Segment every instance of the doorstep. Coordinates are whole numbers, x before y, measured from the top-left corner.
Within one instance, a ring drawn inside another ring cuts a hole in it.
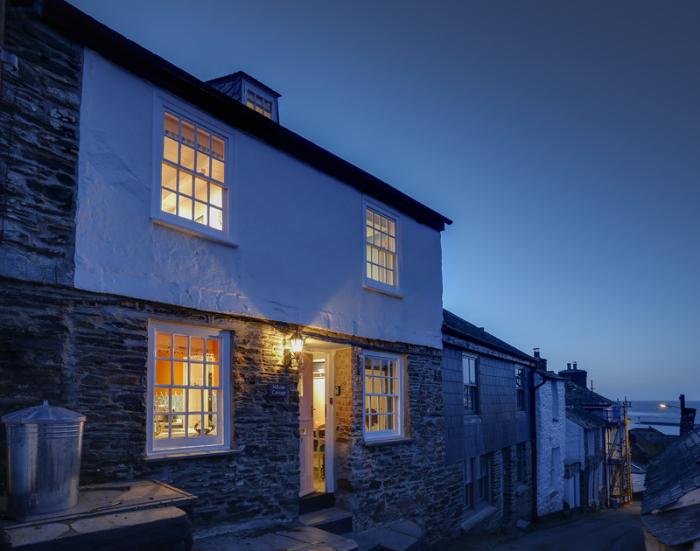
[[[462,522],[460,523],[460,527],[463,533],[467,533],[479,524],[488,519],[492,515],[498,511],[494,506],[489,505],[481,508],[467,516],[463,518]]]
[[[195,540],[193,551],[284,551],[288,550],[301,551],[307,551],[323,549],[325,551],[355,551],[359,548],[356,543],[350,539],[313,527],[296,524],[276,531],[254,536],[243,536],[232,534],[222,534],[200,538]]]

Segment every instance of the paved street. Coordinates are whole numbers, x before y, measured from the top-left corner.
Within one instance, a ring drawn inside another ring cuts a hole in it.
[[[541,551],[644,551],[639,504],[636,503],[626,508],[594,514],[564,523],[538,527],[530,533],[516,538],[506,540],[466,538],[450,547],[450,551],[520,551],[524,550]]]

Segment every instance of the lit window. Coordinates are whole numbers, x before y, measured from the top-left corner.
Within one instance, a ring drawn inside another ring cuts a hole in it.
[[[463,389],[464,407],[466,413],[474,414],[478,413],[478,367],[477,358],[467,354],[462,354],[463,381]]]
[[[247,90],[246,99],[246,106],[261,114],[267,118],[271,119],[273,106],[272,101],[258,94],[251,90]]]
[[[397,237],[396,220],[380,213],[368,206],[365,210],[365,244],[366,278],[376,284],[391,288],[397,286]]]
[[[366,438],[388,438],[401,436],[403,428],[402,411],[402,368],[401,361],[398,356],[373,353],[365,353],[364,358],[364,429]]]
[[[220,231],[224,231],[226,189],[225,184],[225,142],[224,138],[185,119],[167,112],[164,116],[163,157],[161,164],[160,211],[194,223],[194,227],[201,226]]]
[[[516,406],[518,411],[525,411],[526,407],[526,403],[525,384],[525,372],[524,368],[520,367],[515,367],[515,377],[516,399]]]
[[[229,380],[228,334],[214,329],[152,324],[149,331],[150,346],[149,371],[148,452],[153,454],[172,452],[223,449],[228,445],[228,421],[227,417]]]

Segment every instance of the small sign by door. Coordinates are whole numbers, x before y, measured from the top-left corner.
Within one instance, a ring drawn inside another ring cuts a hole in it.
[[[268,396],[278,398],[288,398],[289,394],[289,389],[287,384],[281,383],[272,383],[268,385]]]

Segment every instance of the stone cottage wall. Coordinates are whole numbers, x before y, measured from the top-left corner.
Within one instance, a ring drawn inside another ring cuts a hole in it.
[[[82,483],[155,477],[199,496],[194,512],[197,519],[204,522],[222,519],[244,523],[255,519],[266,522],[287,522],[297,515],[299,482],[298,397],[296,390],[297,373],[286,365],[282,351],[283,327],[118,297],[0,279],[0,383],[3,389],[0,414],[38,404],[42,399],[86,414],[81,476]],[[231,416],[233,450],[225,455],[180,459],[146,459],[146,402],[147,328],[149,318],[217,327],[232,332]],[[272,398],[267,395],[268,383],[285,383],[291,388],[289,399]],[[5,482],[5,454],[0,459],[2,487]],[[5,446],[3,430],[0,448]]]
[[[6,13],[5,50],[18,58],[17,67],[7,64],[3,66],[0,99],[0,275],[52,283],[71,284],[73,280],[74,226],[76,186],[78,158],[78,140],[83,49],[36,21],[24,8],[17,8],[10,1]]]
[[[566,427],[564,386],[563,381],[547,379],[545,383],[536,390],[536,424],[538,469],[537,484],[537,512],[540,517],[563,510],[564,485],[564,461],[566,450]],[[559,395],[557,415],[553,412],[554,402],[553,395],[555,391]],[[557,458],[556,449],[560,450]]]

